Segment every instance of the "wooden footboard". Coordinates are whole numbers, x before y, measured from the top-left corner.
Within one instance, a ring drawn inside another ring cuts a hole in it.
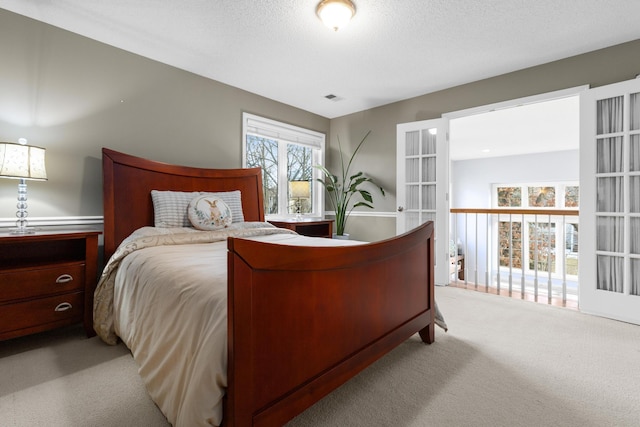
[[[337,247],[298,247],[270,244],[241,239],[229,238],[228,301],[228,387],[224,416],[225,426],[271,426],[284,424],[417,332],[429,344],[434,338],[433,224],[429,222],[406,234],[381,242],[359,246]]]

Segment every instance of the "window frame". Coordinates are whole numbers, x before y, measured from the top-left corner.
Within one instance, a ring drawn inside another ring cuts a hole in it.
[[[563,210],[579,210],[580,200],[578,198],[578,206],[572,207],[566,207],[566,187],[580,187],[579,181],[569,181],[534,182],[520,183],[508,183],[492,184],[491,200],[493,208],[509,210],[513,209],[542,210],[548,209]],[[519,271],[523,274],[530,276],[534,274],[535,270],[529,267],[531,262],[529,251],[530,238],[529,231],[532,224],[549,224],[543,218],[537,219],[535,215],[525,215],[514,218],[506,214],[497,216],[495,220],[495,228],[496,232],[494,240],[499,246],[499,222],[507,222],[520,223],[521,233],[522,268],[512,267],[512,271]],[[555,279],[561,279],[565,274],[568,280],[577,280],[578,276],[562,271],[562,264],[558,258],[559,251],[558,247],[559,241],[562,246],[562,253],[566,258],[566,242],[561,237],[563,232],[561,228],[562,224],[557,218],[550,221],[555,224],[554,236],[556,244],[554,248],[555,258],[555,270],[551,272],[551,277]],[[527,190],[531,187],[555,187],[555,207],[545,207],[529,206],[529,195]],[[521,198],[521,206],[499,206],[498,188],[520,188]],[[567,217],[564,224],[574,224],[579,225],[578,217]],[[499,266],[501,272],[508,272],[511,267],[500,265]],[[537,270],[540,275],[548,275],[548,270]]]
[[[535,182],[525,183],[508,183],[492,184],[491,200],[493,208],[498,209],[538,209],[579,210],[579,204],[575,207],[566,207],[566,191],[567,187],[579,187],[579,181],[570,181]],[[529,200],[528,189],[534,187],[555,187],[555,197],[556,205],[552,207],[545,207],[529,206]],[[520,206],[499,206],[498,202],[498,188],[508,188],[514,188],[519,187],[521,192],[521,202]]]
[[[321,172],[315,165],[325,166],[326,134],[249,113],[242,112],[242,167],[247,168],[247,135],[252,135],[277,141],[278,147],[278,214],[265,214],[265,219],[282,219],[286,220],[297,219],[297,214],[289,211],[287,168],[287,146],[291,144],[306,147],[313,149],[311,189],[312,197],[312,211],[301,216],[306,219],[313,219],[324,218],[324,207],[325,199],[324,188],[318,180],[321,176]]]

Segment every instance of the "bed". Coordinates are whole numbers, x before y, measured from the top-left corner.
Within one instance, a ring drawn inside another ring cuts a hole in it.
[[[106,266],[95,293],[94,327],[101,338],[112,345],[120,338],[132,352],[151,397],[173,425],[281,426],[417,332],[425,343],[433,343],[436,311],[433,282],[433,225],[430,221],[403,235],[372,244],[301,236],[264,222],[261,169],[202,169],[161,163],[103,148],[104,228],[104,254]],[[216,231],[198,231],[182,227],[158,228],[152,191],[183,193],[241,193],[241,221]],[[222,300],[204,296],[201,292],[218,293]],[[222,318],[211,315],[218,310]]]

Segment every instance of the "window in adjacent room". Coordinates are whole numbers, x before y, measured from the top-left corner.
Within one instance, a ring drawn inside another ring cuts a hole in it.
[[[321,177],[315,165],[324,165],[325,135],[321,133],[265,118],[247,113],[243,113],[243,167],[261,167],[263,172],[263,183],[265,216],[273,218],[280,217],[323,217],[324,194],[321,184],[315,179]]]
[[[498,222],[498,244],[500,248],[500,266],[505,268],[524,269],[527,274],[536,270],[558,276],[564,273],[571,276],[578,276],[578,217],[566,216],[563,223],[560,217],[548,220],[543,216],[529,215],[500,215]],[[579,209],[579,187],[577,182],[554,182],[552,183],[504,184],[493,185],[493,204],[495,208],[516,209]],[[555,258],[559,255],[565,257],[565,271],[561,271],[561,261]],[[524,225],[520,220],[524,218]]]

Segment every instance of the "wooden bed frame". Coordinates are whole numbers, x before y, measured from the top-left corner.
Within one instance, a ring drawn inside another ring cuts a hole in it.
[[[271,244],[229,237],[228,246],[228,385],[223,414],[225,426],[271,426],[284,424],[417,332],[426,344],[434,341],[433,223],[429,222],[403,235],[380,242],[356,246],[336,247],[300,247]],[[151,189],[182,191],[241,191],[245,221],[264,221],[261,170],[255,169],[214,170],[169,165],[136,157],[103,148],[104,204],[104,244],[105,262],[111,256],[121,241],[137,228],[154,224]]]

